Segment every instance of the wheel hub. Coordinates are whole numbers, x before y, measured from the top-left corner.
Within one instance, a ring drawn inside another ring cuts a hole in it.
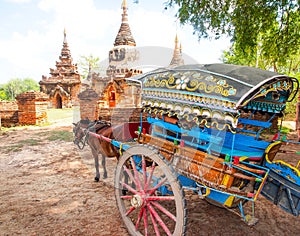
[[[138,208],[142,206],[144,201],[143,200],[142,196],[137,194],[133,196],[131,200],[131,205],[136,208]]]

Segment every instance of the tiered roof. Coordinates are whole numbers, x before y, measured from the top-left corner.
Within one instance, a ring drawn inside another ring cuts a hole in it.
[[[73,82],[80,83],[80,76],[78,72],[77,64],[73,64],[73,60],[71,54],[68,44],[66,36],[66,30],[64,30],[64,35],[63,46],[61,51],[61,55],[59,57],[60,61],[56,61],[56,69],[50,68],[50,75],[52,75],[48,78],[44,75],[41,82],[40,80],[40,84],[47,83],[68,82],[68,83]]]

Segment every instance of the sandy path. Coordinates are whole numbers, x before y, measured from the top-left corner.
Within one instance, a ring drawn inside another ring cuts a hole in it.
[[[0,184],[0,235],[111,235],[129,235],[123,225],[115,204],[113,184],[113,174],[116,161],[108,158],[109,179],[97,183],[93,181],[94,176],[93,161],[90,157],[89,148],[79,151],[72,142],[58,141],[50,141],[46,139],[45,133],[54,129],[59,130],[71,131],[71,127],[58,126],[39,128],[29,128],[10,132],[0,136]],[[300,235],[300,218],[293,217],[270,203],[261,196],[257,202],[256,207],[256,215],[260,220],[257,225],[250,227],[243,223],[238,216],[226,210],[211,205],[194,195],[190,197],[188,193],[188,224],[187,235]],[[41,141],[38,146],[25,146],[18,151],[8,151],[8,147],[33,137]]]

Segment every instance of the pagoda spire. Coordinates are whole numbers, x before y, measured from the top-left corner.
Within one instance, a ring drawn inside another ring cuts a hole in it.
[[[181,42],[179,47],[178,42],[178,36],[176,32],[175,41],[175,45],[173,53],[173,56],[169,66],[179,66],[184,64],[184,61],[182,57],[182,47]]]
[[[120,28],[118,33],[115,39],[114,46],[127,45],[132,46],[136,46],[136,43],[132,35],[129,24],[128,23],[128,18],[127,9],[128,9],[126,0],[123,0],[121,6],[123,10],[122,16],[122,20]]]
[[[175,41],[175,49],[173,50],[178,50],[178,36],[176,32]]]
[[[67,43],[66,34],[66,29],[64,27],[64,39],[63,43]]]
[[[61,52],[60,60],[62,60],[62,58],[67,58],[70,60],[70,64],[72,60],[71,55],[71,53],[69,49],[69,47],[67,41],[66,33],[66,29],[64,27],[64,31],[63,34],[64,32],[63,46]]]
[[[122,5],[123,12],[122,15],[122,22],[128,22],[128,19],[127,8],[128,10],[127,5],[127,1],[125,0],[123,0]]]

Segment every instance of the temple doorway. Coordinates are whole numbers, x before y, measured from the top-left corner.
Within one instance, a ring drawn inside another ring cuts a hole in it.
[[[114,89],[113,88],[112,86],[109,91],[109,107],[115,107],[116,103],[116,93]]]
[[[56,109],[62,109],[62,99],[60,95],[57,95],[56,98]]]

